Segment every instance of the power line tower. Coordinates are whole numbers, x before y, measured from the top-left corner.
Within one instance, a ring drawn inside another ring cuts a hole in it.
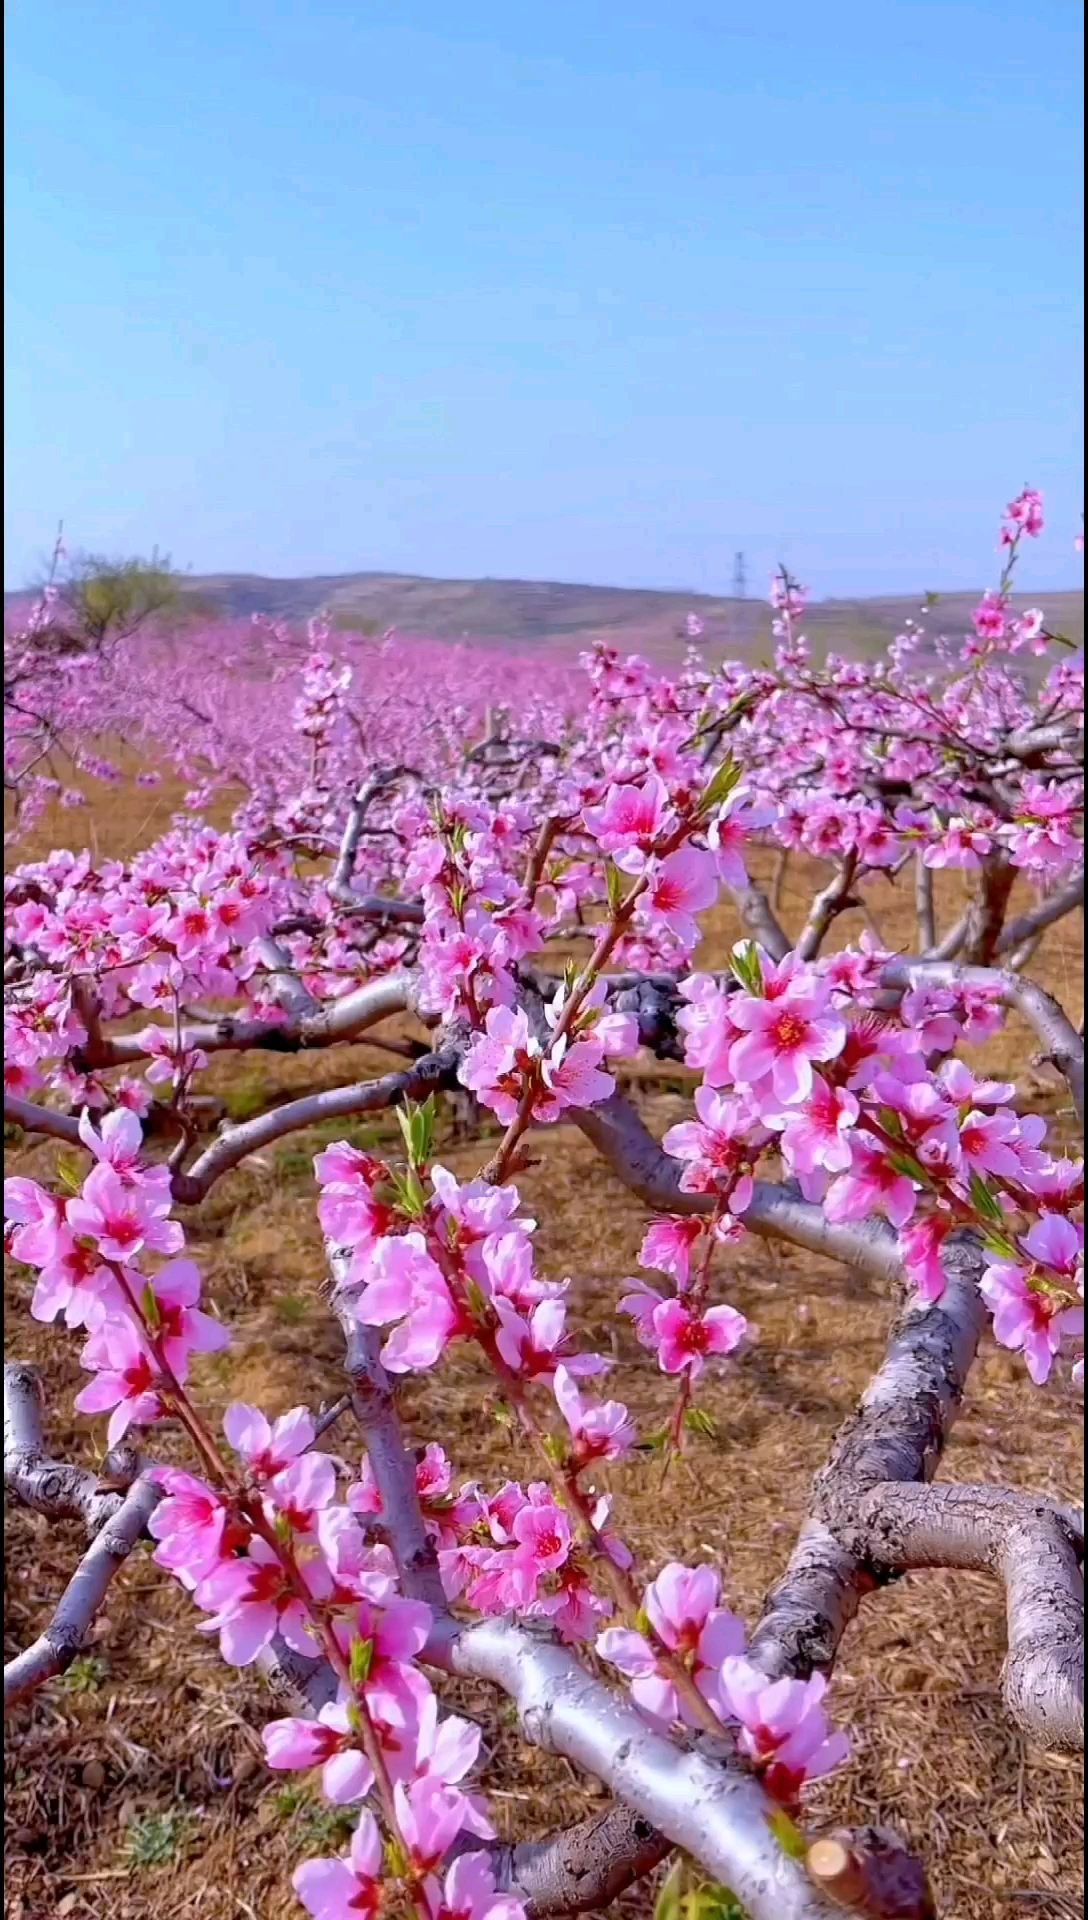
[[[728,622],[732,640],[739,653],[743,653],[748,636],[749,616],[747,606],[747,570],[745,554],[739,550],[734,557],[732,585],[732,605]]]

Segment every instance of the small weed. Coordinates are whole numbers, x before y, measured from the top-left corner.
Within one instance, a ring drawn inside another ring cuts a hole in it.
[[[177,1858],[188,1838],[189,1822],[187,1816],[175,1811],[149,1814],[134,1822],[129,1832],[125,1850],[128,1863],[135,1868],[149,1868],[169,1864]]]
[[[287,1293],[277,1298],[274,1303],[274,1309],[278,1317],[288,1326],[298,1326],[305,1322],[309,1315],[311,1303],[304,1297],[294,1293]]]
[[[288,1787],[277,1791],[273,1803],[277,1814],[283,1822],[291,1821],[295,1829],[300,1850],[334,1853],[342,1849],[350,1838],[357,1822],[357,1811],[349,1807],[332,1807],[319,1803],[303,1788]]]
[[[263,1110],[267,1102],[267,1089],[262,1075],[244,1074],[223,1093],[229,1119],[237,1125]]]
[[[107,1662],[97,1655],[77,1655],[63,1677],[62,1686],[70,1693],[79,1695],[96,1692],[107,1678],[109,1670]]]

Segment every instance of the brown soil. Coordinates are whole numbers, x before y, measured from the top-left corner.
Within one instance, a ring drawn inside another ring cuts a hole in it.
[[[6,1750],[8,1920],[287,1920],[301,1912],[288,1886],[292,1864],[308,1853],[338,1848],[343,1828],[296,1779],[265,1771],[258,1734],[268,1708],[260,1679],[225,1668],[182,1594],[140,1553],[118,1577],[88,1657],[14,1714]],[[1005,1627],[1000,1591],[984,1577],[924,1573],[868,1601],[844,1648],[832,1698],[855,1740],[854,1761],[813,1803],[813,1814],[896,1825],[931,1861],[942,1914],[957,1920],[1066,1920],[1082,1911],[1080,1765],[1030,1750],[1005,1719],[999,1690]],[[760,1342],[703,1396],[718,1428],[663,1485],[658,1470],[612,1475],[625,1533],[648,1571],[672,1557],[718,1561],[733,1604],[751,1619],[788,1553],[811,1475],[880,1358],[890,1307],[867,1282],[796,1252],[749,1243],[722,1259],[721,1292],[760,1326]],[[235,1335],[231,1351],[196,1370],[196,1386],[212,1410],[240,1396],[277,1408],[336,1397],[340,1346],[322,1297],[322,1263],[310,1161],[315,1141],[298,1136],[231,1176],[187,1225],[213,1301]],[[539,1225],[539,1263],[552,1276],[572,1275],[581,1323],[621,1360],[622,1394],[642,1422],[660,1426],[672,1401],[669,1385],[615,1319],[618,1284],[634,1268],[645,1216],[574,1131],[556,1127],[534,1141],[539,1163],[520,1182]],[[942,1470],[945,1478],[1005,1482],[1078,1499],[1082,1460],[1078,1401],[1062,1386],[1038,1393],[1015,1357],[987,1345]],[[485,1784],[505,1830],[526,1836],[601,1803],[598,1788],[524,1745],[494,1701],[464,1688],[450,1697],[477,1710],[485,1725]],[[512,1467],[482,1367],[460,1349],[435,1374],[410,1383],[405,1413],[418,1436],[440,1438],[464,1475],[495,1482]],[[6,1646],[10,1655],[40,1630],[76,1559],[79,1541],[27,1512],[13,1512],[6,1542]],[[69,1412],[79,1378],[76,1339],[29,1321],[25,1273],[7,1273],[7,1353],[38,1362],[48,1378],[55,1450],[91,1462],[102,1433]],[[316,1058],[217,1061],[213,1081],[240,1114],[279,1094],[387,1068],[389,1057],[361,1048]],[[90,815],[57,815],[34,838],[37,853],[92,830],[103,851],[125,852],[165,826],[177,793],[123,790]],[[1043,1111],[1061,1113],[1061,1089],[1047,1069],[1031,1067],[1032,1041],[1013,1026],[991,1052]],[[1079,1016],[1081,929],[1069,920],[1052,937],[1039,973]],[[683,1110],[682,1074],[646,1068],[634,1092],[657,1133]],[[487,1147],[447,1138],[441,1156],[460,1174],[479,1166]],[[889,889],[881,932],[908,940],[907,904]],[[46,1177],[54,1149],[17,1143],[13,1163]],[[654,1898],[644,1885],[613,1910],[647,1920]],[[724,918],[707,932],[717,954],[730,930]],[[357,1452],[344,1426],[328,1444]],[[369,1137],[391,1137],[386,1120]]]

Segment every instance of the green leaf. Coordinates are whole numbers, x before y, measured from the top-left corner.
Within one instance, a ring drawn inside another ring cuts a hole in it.
[[[685,1868],[682,1860],[677,1860],[662,1887],[654,1907],[653,1920],[683,1920],[681,1903]]]
[[[742,770],[730,754],[713,775],[702,795],[699,804],[700,811],[706,813],[714,813],[722,806],[742,780]]]
[[[692,1406],[685,1411],[684,1423],[687,1430],[704,1438],[713,1439],[717,1437],[718,1430],[711,1416],[700,1406]]]
[[[623,876],[613,862],[609,861],[606,871],[607,897],[610,910],[614,913],[621,903],[623,896],[624,883]]]
[[[364,1685],[370,1675],[374,1654],[374,1643],[372,1639],[357,1637],[351,1641],[349,1660],[349,1671],[352,1684],[357,1687]]]
[[[778,1809],[768,1817],[768,1823],[773,1834],[785,1853],[792,1859],[801,1860],[806,1856],[807,1844],[804,1834],[784,1809]]]
[[[60,1183],[68,1193],[76,1194],[82,1190],[84,1175],[81,1163],[67,1154],[62,1154],[57,1160],[57,1172]]]
[[[756,997],[765,997],[765,992],[761,960],[759,950],[755,942],[749,939],[737,943],[730,954],[729,965],[734,976],[748,993]]]
[[[144,1317],[149,1327],[156,1330],[162,1323],[161,1310],[151,1282],[145,1284],[141,1298],[141,1305]]]
[[[1005,1221],[1005,1214],[999,1202],[985,1181],[977,1173],[972,1172],[970,1182],[971,1198],[977,1212],[982,1219],[996,1225],[1003,1225]]]
[[[983,1236],[983,1247],[986,1252],[999,1260],[1017,1262],[1020,1257],[1017,1247],[1011,1238],[992,1230]]]

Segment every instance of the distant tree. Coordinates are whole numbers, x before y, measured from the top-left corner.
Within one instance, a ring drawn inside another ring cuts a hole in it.
[[[74,557],[58,586],[57,603],[59,619],[71,640],[80,647],[96,650],[137,631],[150,621],[178,614],[181,607],[181,584],[168,558],[153,550],[149,559],[138,557],[119,559],[85,553]]]

